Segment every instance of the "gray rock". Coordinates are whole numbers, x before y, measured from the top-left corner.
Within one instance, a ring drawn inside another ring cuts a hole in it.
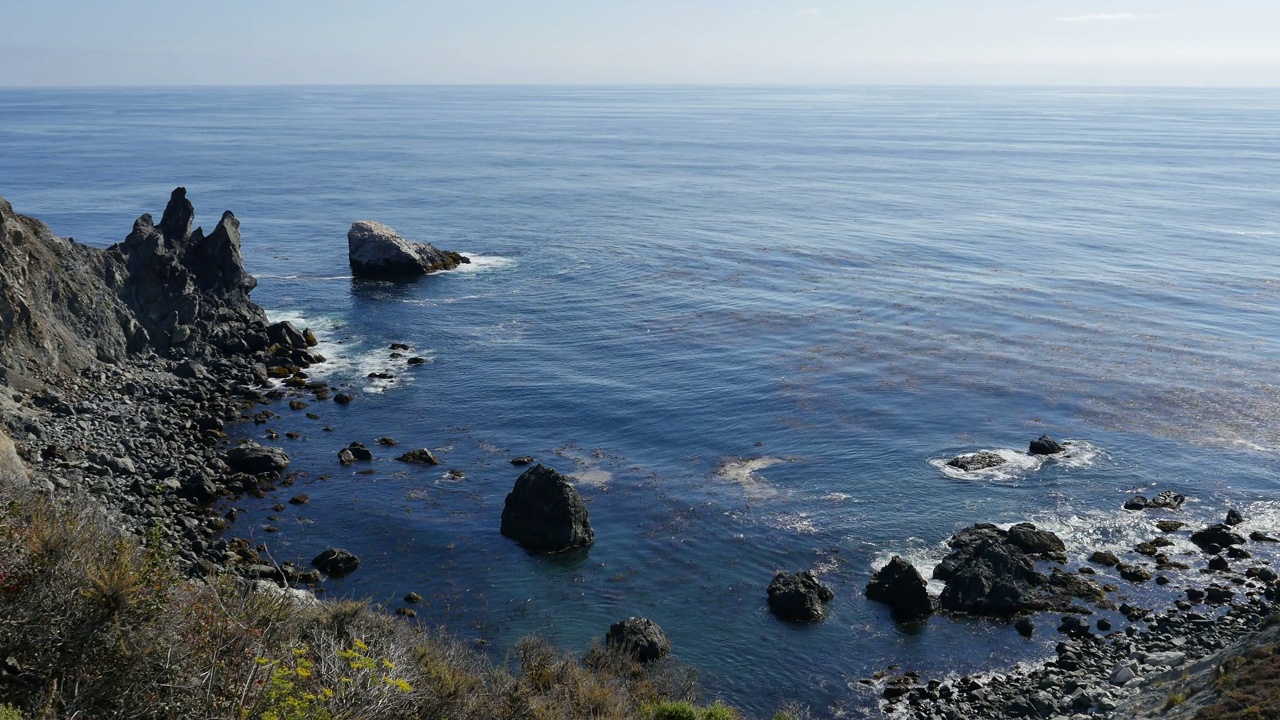
[[[588,511],[579,494],[566,478],[552,469],[539,464],[522,473],[505,500],[500,530],[503,535],[514,539],[527,549],[536,552],[560,552],[580,547],[590,546],[594,541],[594,532],[590,525]]]
[[[238,472],[242,472],[251,474],[276,473],[283,471],[290,463],[288,455],[278,448],[260,446],[255,443],[252,443],[233,448],[226,453],[225,461],[230,468]]]
[[[1132,666],[1128,663],[1122,663],[1115,666],[1112,670],[1108,678],[1109,683],[1116,686],[1122,686],[1131,681],[1137,677]]]
[[[967,472],[972,472],[987,469],[1005,464],[1006,460],[996,453],[988,451],[981,451],[975,453],[959,455],[946,462],[948,466]]]
[[[353,272],[359,275],[374,276],[406,276],[421,275],[435,271],[452,269],[470,260],[455,252],[442,251],[428,244],[408,241],[386,225],[371,221],[358,221],[353,223],[348,233],[349,259]]]
[[[667,654],[671,647],[670,641],[660,626],[648,618],[630,617],[625,620],[612,624],[605,636],[606,646],[628,654],[641,663],[651,662],[659,659]]]
[[[1066,448],[1045,434],[1030,442],[1029,447],[1028,454],[1033,455],[1051,455],[1063,452]]]

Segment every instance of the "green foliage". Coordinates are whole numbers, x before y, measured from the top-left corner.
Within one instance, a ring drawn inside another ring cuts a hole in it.
[[[0,720],[23,720],[23,716],[20,709],[9,704],[5,703],[6,704],[0,704]]]

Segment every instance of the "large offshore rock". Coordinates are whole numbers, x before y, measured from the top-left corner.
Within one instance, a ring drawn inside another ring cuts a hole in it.
[[[594,533],[590,525],[587,508],[576,490],[565,477],[551,468],[539,464],[523,472],[506,498],[501,520],[501,534],[514,539],[527,549],[536,552],[558,552],[591,545],[594,540]]]
[[[360,561],[358,557],[344,549],[336,548],[328,548],[312,560],[312,565],[322,572],[331,577],[338,578],[349,574],[359,567]]]
[[[1030,441],[1029,445],[1028,454],[1033,455],[1051,455],[1063,452],[1066,448],[1046,434],[1042,434],[1039,438]]]
[[[358,275],[387,277],[421,275],[431,272],[456,268],[459,264],[471,262],[468,258],[456,252],[440,250],[429,244],[409,241],[384,224],[371,221],[356,221],[348,231],[349,259],[353,272]]]
[[[997,453],[989,451],[979,451],[979,452],[960,455],[948,460],[946,464],[951,467],[967,472],[973,472],[999,466],[1005,464],[1006,460]]]
[[[768,587],[768,604],[771,611],[782,619],[800,622],[810,622],[823,619],[825,615],[824,605],[834,597],[833,592],[826,586],[820,583],[810,570],[794,573],[778,572]]]

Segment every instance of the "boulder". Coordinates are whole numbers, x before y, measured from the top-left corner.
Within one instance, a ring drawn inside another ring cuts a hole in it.
[[[866,589],[867,598],[889,605],[895,619],[901,621],[910,621],[926,617],[933,612],[933,601],[926,591],[926,582],[915,567],[899,556],[894,556],[887,564],[873,575]]]
[[[670,651],[670,642],[663,630],[653,621],[647,618],[630,617],[625,620],[612,624],[605,636],[606,646],[627,654],[639,662],[646,663],[660,659]]]
[[[532,456],[521,456],[515,457],[510,460],[510,464],[517,466],[525,466],[535,462],[535,458]]]
[[[999,539],[985,538],[952,552],[935,571],[935,578],[943,567],[946,585],[939,599],[941,606],[945,609],[979,615],[1008,616],[1043,609],[1045,605],[1040,588],[1047,579],[1035,570],[1029,557],[1017,547]]]
[[[309,346],[306,336],[287,321],[282,321],[270,325],[267,329],[268,337],[272,343],[288,348],[304,348]]]
[[[1007,535],[1008,541],[1028,554],[1059,557],[1065,562],[1065,544],[1057,535],[1049,531],[1040,530],[1030,523],[1020,523],[1011,527]]]
[[[1028,455],[1051,455],[1063,452],[1066,448],[1051,438],[1046,434],[1042,434],[1039,438],[1032,440],[1029,445]]]
[[[521,474],[505,500],[500,530],[503,535],[514,539],[527,549],[536,552],[559,552],[592,545],[595,535],[590,525],[587,508],[576,490],[565,477],[551,468],[538,464]]]
[[[1114,567],[1120,563],[1120,559],[1113,553],[1108,551],[1095,550],[1089,558],[1089,562],[1105,566]]]
[[[233,448],[226,453],[225,462],[233,471],[251,474],[278,473],[287,468],[290,463],[288,455],[278,448],[260,446],[255,443],[250,443]]]
[[[1184,495],[1170,491],[1162,491],[1151,500],[1149,504],[1149,508],[1173,510],[1179,510],[1184,503],[1186,499]]]
[[[312,560],[312,565],[322,572],[331,577],[338,578],[349,574],[359,567],[360,560],[353,554],[345,550],[337,548],[328,548]]]
[[[358,275],[385,277],[422,275],[430,272],[452,269],[463,263],[470,263],[469,259],[455,252],[440,250],[429,244],[408,241],[386,225],[371,221],[358,221],[353,223],[348,233],[349,259],[353,272]]]
[[[1245,543],[1245,538],[1231,530],[1231,527],[1225,524],[1217,524],[1203,529],[1194,533],[1190,536],[1191,541],[1203,549],[1207,549],[1211,544],[1222,548],[1234,545],[1240,545]]]
[[[785,620],[800,622],[810,622],[823,619],[825,615],[824,605],[834,597],[833,591],[819,582],[811,571],[802,571],[796,573],[778,572],[768,587],[768,606],[775,615]]]
[[[361,442],[351,442],[347,448],[354,460],[361,461],[371,461],[373,458],[372,454]]]
[[[437,465],[441,463],[435,455],[429,450],[425,448],[411,450],[395,458],[399,461],[413,464],[428,465]]]
[[[996,453],[989,451],[980,451],[975,453],[960,455],[947,461],[948,466],[967,472],[973,472],[1003,465],[1007,461]]]
[[[1233,508],[1228,510],[1224,523],[1231,526],[1235,526],[1243,523],[1244,519],[1241,513]]]

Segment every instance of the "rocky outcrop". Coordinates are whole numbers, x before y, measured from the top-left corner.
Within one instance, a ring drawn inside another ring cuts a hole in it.
[[[991,524],[979,524],[966,528],[951,538],[948,544],[953,550],[934,570],[933,577],[945,581],[946,586],[939,598],[939,605],[947,610],[985,616],[1008,616],[1045,610],[1063,610],[1069,608],[1074,597],[1097,602],[1104,597],[1096,584],[1083,578],[1055,574],[1052,578],[1036,571],[1034,558],[1063,560],[1062,551],[1065,547],[1057,536],[1025,522],[1005,531]]]
[[[803,571],[795,573],[778,572],[767,589],[769,609],[781,619],[798,622],[811,622],[821,620],[825,617],[825,604],[834,598],[834,593],[826,586],[820,583],[811,571]]]
[[[605,637],[606,647],[625,653],[641,663],[648,663],[659,659],[668,654],[672,646],[664,631],[653,621],[647,618],[630,617],[611,626]]]
[[[1124,509],[1134,511],[1151,509],[1168,510],[1176,511],[1182,507],[1186,499],[1184,495],[1170,491],[1164,491],[1150,499],[1140,495],[1132,497],[1123,504]]]
[[[380,277],[412,276],[456,268],[459,264],[470,263],[469,259],[456,252],[440,250],[429,244],[408,241],[385,224],[371,221],[356,221],[348,231],[349,259],[353,272],[358,275]]]
[[[206,237],[202,229],[191,230],[195,210],[181,187],[174,190],[158,226],[148,213],[140,216],[126,240],[103,250],[56,237],[42,222],[17,214],[0,198],[0,363],[2,379],[14,386],[33,385],[50,371],[64,375],[77,373],[97,361],[113,363],[149,351],[165,356],[194,358],[245,354],[267,348],[265,313],[248,298],[256,282],[243,268],[238,220],[229,212],[223,214],[214,231]]]
[[[1065,451],[1065,447],[1051,438],[1046,434],[1042,434],[1039,438],[1032,440],[1029,445],[1028,455],[1051,455],[1058,454]]]
[[[579,494],[566,478],[553,469],[539,464],[523,472],[506,498],[501,520],[501,534],[514,539],[527,549],[536,552],[559,552],[591,545],[594,541],[594,532],[590,525],[588,511]]]
[[[960,455],[948,460],[946,464],[951,467],[967,472],[972,472],[987,469],[1005,464],[1006,460],[997,453],[989,451],[979,451],[981,452]]]
[[[395,458],[399,461],[412,464],[429,465],[436,465],[441,464],[439,460],[429,449],[423,448],[418,448],[405,453]]]
[[[934,604],[926,589],[926,582],[915,567],[899,556],[894,556],[887,564],[873,575],[866,589],[866,594],[869,599],[889,605],[894,619],[903,622],[921,619],[933,613]]]
[[[1203,550],[1210,552],[1217,552],[1224,548],[1245,543],[1245,538],[1232,530],[1230,526],[1224,523],[1207,527],[1192,534],[1189,539]]]

